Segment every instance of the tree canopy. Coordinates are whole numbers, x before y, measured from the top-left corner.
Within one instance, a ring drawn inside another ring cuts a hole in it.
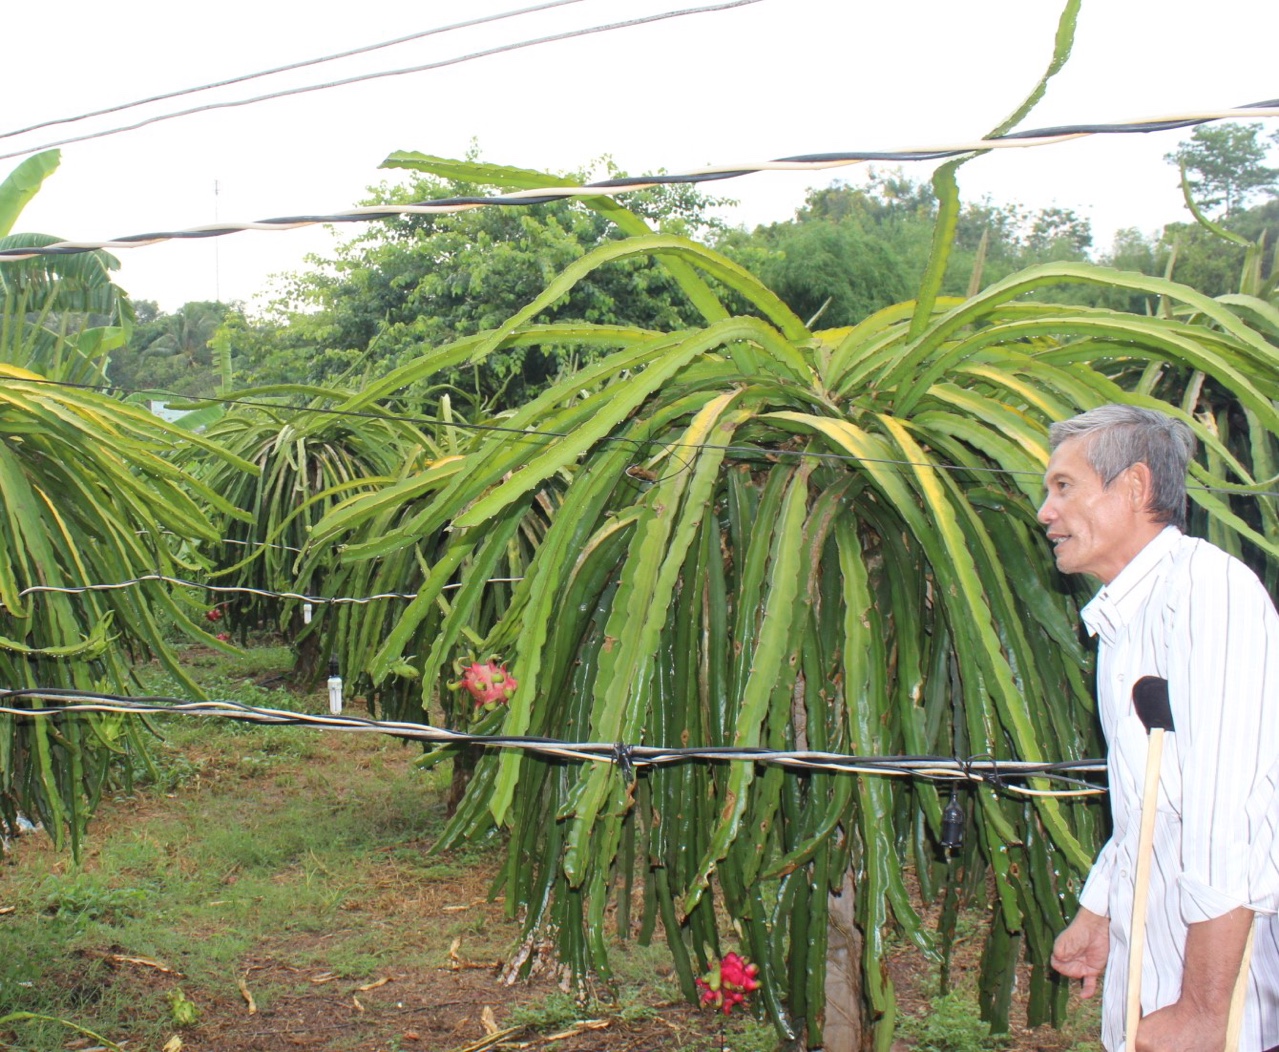
[[[1228,219],[1258,193],[1274,192],[1279,183],[1279,168],[1266,166],[1267,149],[1259,139],[1264,128],[1261,123],[1241,124],[1228,122],[1201,125],[1165,159],[1181,169],[1189,187],[1200,207],[1210,212],[1220,207]]]
[[[761,226],[752,232],[738,231],[721,238],[715,246],[756,273],[800,316],[811,319],[820,309],[822,326],[853,325],[884,307],[909,297],[919,284],[928,262],[938,203],[930,185],[915,182],[897,170],[873,171],[864,187],[839,182],[810,192],[793,220]],[[952,257],[941,287],[946,294],[964,295],[974,283],[989,284],[1025,266],[1041,262],[1085,259],[1093,238],[1089,222],[1069,208],[1047,207],[1032,211],[1018,204],[1000,204],[987,199],[965,204],[958,215]]]
[[[624,236],[605,216],[577,202],[523,207],[489,207],[442,215],[404,217],[385,221],[340,244],[332,258],[312,257],[312,271],[293,276],[273,303],[266,323],[248,338],[246,370],[257,382],[330,382],[337,378],[376,377],[436,346],[492,328],[536,298],[555,274],[593,249]],[[604,270],[545,310],[539,321],[570,317],[602,324],[678,327],[693,320],[687,300],[662,269],[645,260],[624,260]],[[591,358],[591,352],[550,343],[513,349],[468,372],[454,371],[440,380],[479,401],[515,404]],[[721,202],[692,187],[660,185],[628,196],[627,206],[657,230],[705,239],[724,228],[712,211]],[[488,192],[480,183],[413,173],[404,184],[377,186],[364,204],[404,203]],[[605,161],[609,175],[620,174]]]

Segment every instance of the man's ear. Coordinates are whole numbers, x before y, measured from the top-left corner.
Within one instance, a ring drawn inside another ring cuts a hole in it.
[[[1125,470],[1125,480],[1126,491],[1134,511],[1143,512],[1149,509],[1153,490],[1153,483],[1150,468],[1146,463],[1138,461]]]

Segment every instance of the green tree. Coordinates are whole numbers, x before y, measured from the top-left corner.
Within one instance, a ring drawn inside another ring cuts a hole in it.
[[[1211,211],[1221,206],[1226,217],[1232,216],[1252,197],[1261,192],[1274,193],[1279,177],[1279,169],[1265,165],[1268,150],[1259,140],[1263,124],[1216,123],[1198,126],[1189,139],[1165,156],[1165,160],[1179,167],[1200,207]]]
[[[896,170],[872,170],[864,187],[840,183],[810,191],[793,221],[762,226],[749,235],[739,231],[721,238],[715,247],[757,274],[800,315],[808,319],[829,299],[822,325],[852,324],[908,295],[922,279],[932,251],[932,233],[937,217],[937,198],[929,185],[916,183]],[[988,199],[963,204],[956,217],[953,247],[941,290],[949,295],[964,295],[975,281],[989,284],[1033,263],[1085,259],[1092,240],[1090,223],[1070,209],[1051,207],[1030,211],[1017,204],[998,204]]]
[[[271,383],[297,379],[300,358],[308,381],[326,383],[337,377],[374,377],[419,354],[422,350],[488,329],[533,300],[557,272],[597,246],[622,236],[608,219],[576,202],[513,208],[485,208],[449,214],[392,218],[340,245],[334,259],[312,259],[318,270],[290,278],[257,340],[250,333],[247,366],[254,381]],[[602,323],[674,327],[692,320],[682,294],[663,272],[646,261],[628,260],[604,271],[545,310],[542,321],[569,316]],[[482,401],[511,405],[535,394],[556,376],[584,364],[592,351],[549,345],[525,346],[494,357],[475,370],[461,370],[441,379]],[[658,186],[632,196],[631,207],[661,229],[707,239],[721,227],[709,210],[720,202],[688,186]],[[394,204],[486,193],[485,165],[470,169],[471,181],[414,173],[405,185],[376,187],[366,204]],[[386,166],[413,168],[414,154],[392,157]],[[578,184],[583,176],[558,177],[564,184]]]
[[[910,286],[897,259],[883,241],[866,235],[855,222],[809,222],[779,224],[755,236],[767,246],[767,252],[753,269],[794,311],[806,318],[820,317],[824,326],[835,327],[856,324],[881,307],[908,297]]]
[[[130,390],[162,390],[195,398],[213,396],[222,385],[221,364],[217,361],[213,347],[214,338],[224,326],[246,325],[242,310],[237,305],[208,301],[191,301],[172,313],[160,312],[153,304],[147,303],[145,314],[140,313],[129,341],[112,355],[109,376],[113,385]]]

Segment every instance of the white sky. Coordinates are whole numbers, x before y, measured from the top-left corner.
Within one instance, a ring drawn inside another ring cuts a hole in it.
[[[132,132],[63,147],[62,166],[24,213],[16,227],[76,239],[104,238],[229,220],[341,211],[365,196],[365,187],[396,174],[377,171],[387,154],[402,149],[460,158],[475,137],[485,160],[556,171],[580,167],[606,153],[631,174],[841,150],[926,146],[984,135],[1019,103],[1049,62],[1059,0],[915,0],[908,4],[849,0],[764,0],[751,6],[553,43],[440,69],[167,121]],[[533,0],[222,1],[197,6],[172,0],[69,0],[52,5],[4,4],[6,99],[0,132],[531,4]],[[1022,127],[1109,121],[1231,106],[1279,97],[1274,41],[1279,38],[1279,4],[1271,0],[1084,0],[1073,58]],[[1100,247],[1123,225],[1152,231],[1184,216],[1175,170],[1161,159],[1189,132],[1099,138],[983,156],[960,171],[964,197],[1075,208],[1091,218]],[[147,108],[0,140],[2,153],[216,99],[236,99],[371,71],[423,64],[515,41],[710,2],[706,0],[585,0],[557,10],[529,15]],[[130,294],[172,310],[190,299],[252,300],[273,273],[299,268],[306,252],[328,251],[333,236],[316,228],[138,248],[121,252],[120,281]],[[740,199],[729,220],[748,226],[791,217],[809,187],[862,177],[861,167],[828,174],[762,173],[709,186],[710,192]],[[915,163],[906,173],[924,180],[932,167]]]

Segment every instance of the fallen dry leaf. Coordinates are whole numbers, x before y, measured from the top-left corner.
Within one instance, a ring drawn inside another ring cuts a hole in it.
[[[363,1013],[365,1010],[359,999],[353,996],[352,998],[353,1006],[358,1012]]]
[[[180,1052],[183,1047],[182,1039],[177,1035],[173,1035],[166,1043],[163,1047],[163,1052]]]
[[[340,977],[336,973],[328,972],[324,972],[316,976],[310,977],[309,981],[314,984],[321,984],[334,981]]]
[[[0,915],[4,915],[13,913],[16,911],[16,907],[9,906],[11,907],[0,907]]]
[[[183,977],[181,973],[155,960],[143,957],[118,954],[108,954],[105,959],[114,963],[129,963],[151,968],[167,974]]]
[[[253,1015],[257,1013],[257,1009],[255,1001],[250,991],[244,978],[238,979],[238,987],[247,1005],[248,1014]]]
[[[418,1032],[412,1030],[404,1031],[401,1036],[403,1040],[416,1042],[421,1040],[420,1035]]]
[[[498,966],[497,962],[489,962],[485,963],[465,961],[458,952],[462,937],[455,937],[449,949],[450,964],[449,968],[454,971],[466,969],[490,969]]]
[[[491,1006],[485,1005],[481,1014],[481,1023],[484,1028],[487,1035],[492,1036],[500,1032],[501,1028],[497,1025],[494,1012]]]
[[[392,976],[385,976],[377,980],[363,985],[357,986],[357,991],[366,992],[378,988],[392,981]]]
[[[463,911],[487,904],[491,901],[486,897],[477,898],[466,904],[446,905],[441,907],[441,912],[450,912]],[[491,902],[498,904],[504,902],[504,897],[499,896]]]
[[[573,1037],[585,1032],[607,1028],[610,1024],[610,1020],[582,1020],[577,1022],[573,1028],[546,1037],[541,1040],[547,1043],[562,1040]]]

